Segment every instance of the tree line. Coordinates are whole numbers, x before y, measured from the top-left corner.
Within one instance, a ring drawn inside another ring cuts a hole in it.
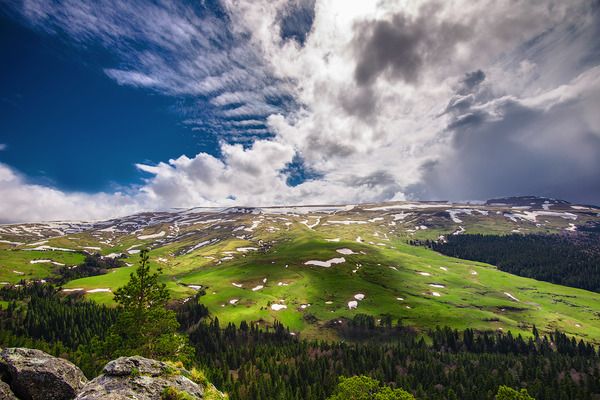
[[[415,244],[425,245],[443,254],[458,258],[488,263],[497,266],[500,270],[517,275],[562,285],[600,292],[600,235],[596,233],[581,233],[576,235],[567,235],[513,234],[504,236],[472,234],[450,235],[446,242],[434,241],[423,241]]]

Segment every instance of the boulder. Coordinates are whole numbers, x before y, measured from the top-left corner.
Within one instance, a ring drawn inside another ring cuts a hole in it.
[[[39,350],[20,348],[5,348],[0,354],[1,362],[5,380],[9,385],[15,395],[22,400],[69,400],[74,399],[87,380],[81,370],[69,361],[51,356]]]
[[[178,392],[185,392],[193,399],[204,399],[205,385],[196,383],[187,377],[191,374],[184,369],[175,367],[166,363],[138,356],[133,357],[121,357],[108,363],[103,370],[103,374],[88,382],[79,393],[76,400],[123,400],[127,399],[146,400],[160,400],[165,389],[169,387]]]
[[[0,400],[18,400],[16,396],[13,393],[10,387],[6,382],[2,381],[0,381]]]

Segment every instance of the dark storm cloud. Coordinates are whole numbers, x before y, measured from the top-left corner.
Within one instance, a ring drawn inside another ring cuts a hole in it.
[[[600,170],[600,134],[586,122],[589,104],[597,104],[600,110],[600,96],[595,94],[556,105],[548,110],[529,107],[516,100],[499,100],[490,112],[470,110],[454,119],[448,128],[454,135],[449,156],[424,166],[424,181],[411,189],[414,196],[425,198],[441,198],[454,200],[483,199],[507,195],[542,195],[586,203],[597,203],[600,196],[600,180],[597,175]]]
[[[375,114],[377,103],[377,97],[374,92],[372,87],[368,86],[361,86],[357,87],[346,88],[340,91],[338,95],[338,99],[339,103],[348,114],[356,116],[362,119],[366,119]]]
[[[482,119],[484,116],[480,110],[472,110],[471,107],[477,102],[481,103],[482,99],[486,98],[490,95],[485,91],[480,90],[480,85],[485,79],[486,75],[481,69],[475,71],[466,73],[456,89],[456,94],[452,96],[443,114],[448,113],[454,117],[449,124],[448,129],[455,129],[462,125],[471,124]]]
[[[400,79],[408,83],[417,83],[423,69],[446,58],[454,52],[456,44],[470,37],[471,29],[466,25],[448,22],[441,22],[436,18],[434,5],[421,10],[419,17],[413,18],[402,13],[398,13],[385,20],[367,21],[358,24],[355,28],[354,48],[357,54],[357,62],[354,74],[355,82],[360,85],[370,84],[383,74],[388,75],[392,80]]]
[[[377,201],[389,200],[391,198],[401,189],[397,183],[395,177],[387,171],[383,170],[378,170],[366,176],[354,176],[346,180],[346,184],[353,187],[363,187],[373,193],[373,198]]]
[[[485,73],[481,70],[477,70],[472,72],[466,73],[464,78],[461,83],[462,83],[465,92],[470,92],[474,88],[484,81],[486,77]]]

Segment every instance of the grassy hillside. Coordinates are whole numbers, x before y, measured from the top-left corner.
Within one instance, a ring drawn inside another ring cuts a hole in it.
[[[428,249],[407,245],[407,239],[436,238],[458,231],[510,232],[516,229],[559,231],[572,228],[573,221],[584,224],[597,218],[588,210],[562,210],[539,217],[519,211],[500,210],[489,207],[485,210],[448,209],[444,203],[439,211],[430,205],[420,210],[399,211],[397,206],[346,208],[325,212],[317,210],[302,213],[295,209],[284,212],[255,214],[244,212],[183,214],[136,217],[102,226],[49,238],[44,241],[45,250],[32,250],[37,244],[6,244],[0,250],[0,275],[3,282],[16,283],[22,278],[43,279],[52,275],[59,264],[75,265],[83,260],[84,252],[98,252],[108,257],[121,255],[127,266],[111,270],[107,274],[73,280],[63,286],[67,291],[82,290],[95,301],[111,304],[113,291],[124,284],[135,267],[140,247],[150,247],[152,268],[162,268],[165,280],[175,299],[185,299],[201,288],[207,293],[201,300],[221,321],[261,320],[271,324],[276,318],[302,337],[335,337],[337,328],[359,313],[380,317],[388,314],[408,325],[421,329],[447,325],[458,329],[499,330],[529,334],[533,323],[542,331],[559,330],[600,344],[600,294],[519,277],[502,272],[490,265],[443,256]],[[36,258],[52,261],[31,264]]]

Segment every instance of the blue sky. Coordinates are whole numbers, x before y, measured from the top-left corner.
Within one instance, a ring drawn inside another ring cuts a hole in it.
[[[102,218],[143,210],[199,206],[346,203],[411,199],[475,200],[507,195],[541,195],[588,203],[600,203],[600,123],[597,111],[600,106],[600,6],[597,0],[553,1],[504,3],[491,1],[399,2],[291,0],[133,1],[62,1],[22,0],[0,5],[0,180],[0,221],[78,218]]]
[[[29,176],[32,181],[53,185],[64,190],[100,191],[113,189],[115,185],[141,184],[140,173],[133,164],[140,161],[152,163],[186,154],[191,156],[203,151],[218,154],[217,140],[213,135],[196,132],[182,122],[177,101],[170,97],[117,84],[104,73],[102,66],[111,63],[111,56],[102,48],[78,48],[57,37],[35,31],[3,15],[0,24],[0,52],[8,56],[0,65],[0,97],[3,105],[0,109],[1,130],[0,141],[8,147],[0,155],[0,159]]]

